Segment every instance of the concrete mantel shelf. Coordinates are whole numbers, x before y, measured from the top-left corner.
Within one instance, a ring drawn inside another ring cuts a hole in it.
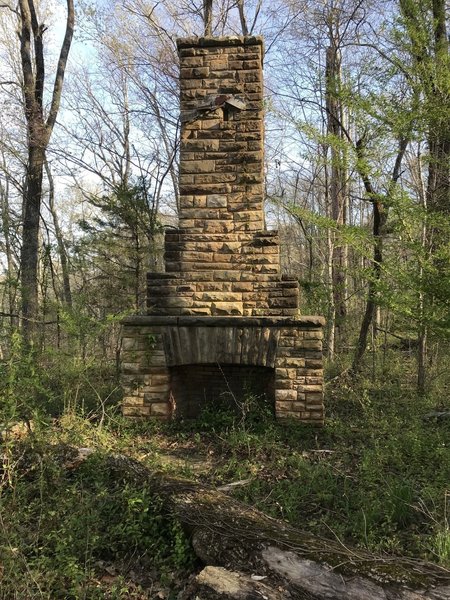
[[[325,326],[325,318],[321,316],[301,316],[296,318],[282,317],[259,317],[225,316],[180,316],[135,315],[126,317],[122,321],[122,325],[139,327],[146,326],[204,327],[274,327],[297,328],[320,328]]]

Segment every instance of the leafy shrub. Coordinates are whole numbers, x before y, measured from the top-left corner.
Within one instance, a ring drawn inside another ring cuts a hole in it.
[[[73,472],[62,467],[59,457],[64,455],[65,447],[48,449],[44,444],[28,442],[19,452],[10,486],[5,486],[1,511],[1,562],[3,566],[3,577],[0,598],[102,598],[96,576],[100,565],[120,562],[135,571],[152,572],[154,577],[160,578],[192,566],[193,559],[188,540],[178,523],[165,512],[162,500],[150,490],[117,480],[109,469],[105,457],[99,453],[92,456]]]

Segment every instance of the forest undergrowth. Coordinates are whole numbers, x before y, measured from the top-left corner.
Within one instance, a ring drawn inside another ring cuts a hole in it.
[[[105,467],[107,455],[126,454],[152,469],[219,487],[234,483],[226,492],[274,517],[321,536],[340,540],[343,544],[428,560],[450,568],[450,418],[440,415],[448,409],[448,389],[442,375],[432,394],[418,398],[405,375],[408,361],[395,355],[369,377],[333,379],[326,387],[326,420],[324,428],[275,422],[267,406],[251,394],[239,400],[235,411],[207,406],[196,421],[176,420],[170,423],[132,422],[121,417],[118,402],[120,397],[111,372],[93,368],[51,369],[48,362],[42,372],[20,362],[4,364],[1,381],[2,460],[0,510],[0,599],[65,598],[165,598],[174,600],[198,565],[185,532],[165,509],[162,499],[151,491],[113,480]],[[93,454],[76,469],[67,469],[65,457],[74,448],[92,448]]]

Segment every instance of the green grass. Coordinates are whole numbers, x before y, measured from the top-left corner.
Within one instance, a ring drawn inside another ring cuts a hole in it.
[[[67,598],[153,598],[159,589],[173,599],[194,567],[195,560],[186,534],[166,512],[162,500],[147,490],[115,480],[108,470],[105,457],[113,453],[127,454],[152,468],[218,486],[240,480],[250,480],[232,491],[235,497],[313,533],[379,552],[391,552],[424,559],[450,566],[449,504],[450,500],[450,420],[423,419],[424,414],[442,404],[443,390],[433,397],[417,398],[393,368],[375,381],[348,381],[326,389],[327,420],[323,429],[292,423],[278,424],[255,398],[244,398],[245,410],[240,415],[206,407],[200,418],[194,422],[136,423],[124,420],[115,406],[97,406],[83,372],[77,403],[65,403],[65,410],[56,418],[32,406],[34,432],[23,439],[5,438],[3,448],[0,506],[0,554],[1,576],[0,599]],[[95,448],[96,453],[78,469],[66,470],[55,457],[68,446]],[[14,406],[14,381],[10,379],[3,394],[5,422],[20,417]],[[35,376],[28,374],[28,380],[45,395],[45,387],[37,384]],[[93,408],[86,412],[83,390]],[[53,407],[55,386],[50,386]],[[22,381],[19,388],[23,394],[26,382]]]

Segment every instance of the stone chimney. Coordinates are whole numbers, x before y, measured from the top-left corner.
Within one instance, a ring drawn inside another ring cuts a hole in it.
[[[249,393],[264,397],[278,417],[288,417],[319,423],[323,420],[322,382],[322,317],[299,317],[299,295],[297,279],[280,276],[279,241],[277,232],[264,230],[263,82],[262,77],[263,42],[261,37],[224,37],[179,39],[181,128],[179,228],[165,231],[165,273],[148,273],[148,316],[124,319],[123,350],[124,414],[131,416],[196,416],[206,402],[222,402],[227,394],[231,405],[239,403],[242,396]]]

